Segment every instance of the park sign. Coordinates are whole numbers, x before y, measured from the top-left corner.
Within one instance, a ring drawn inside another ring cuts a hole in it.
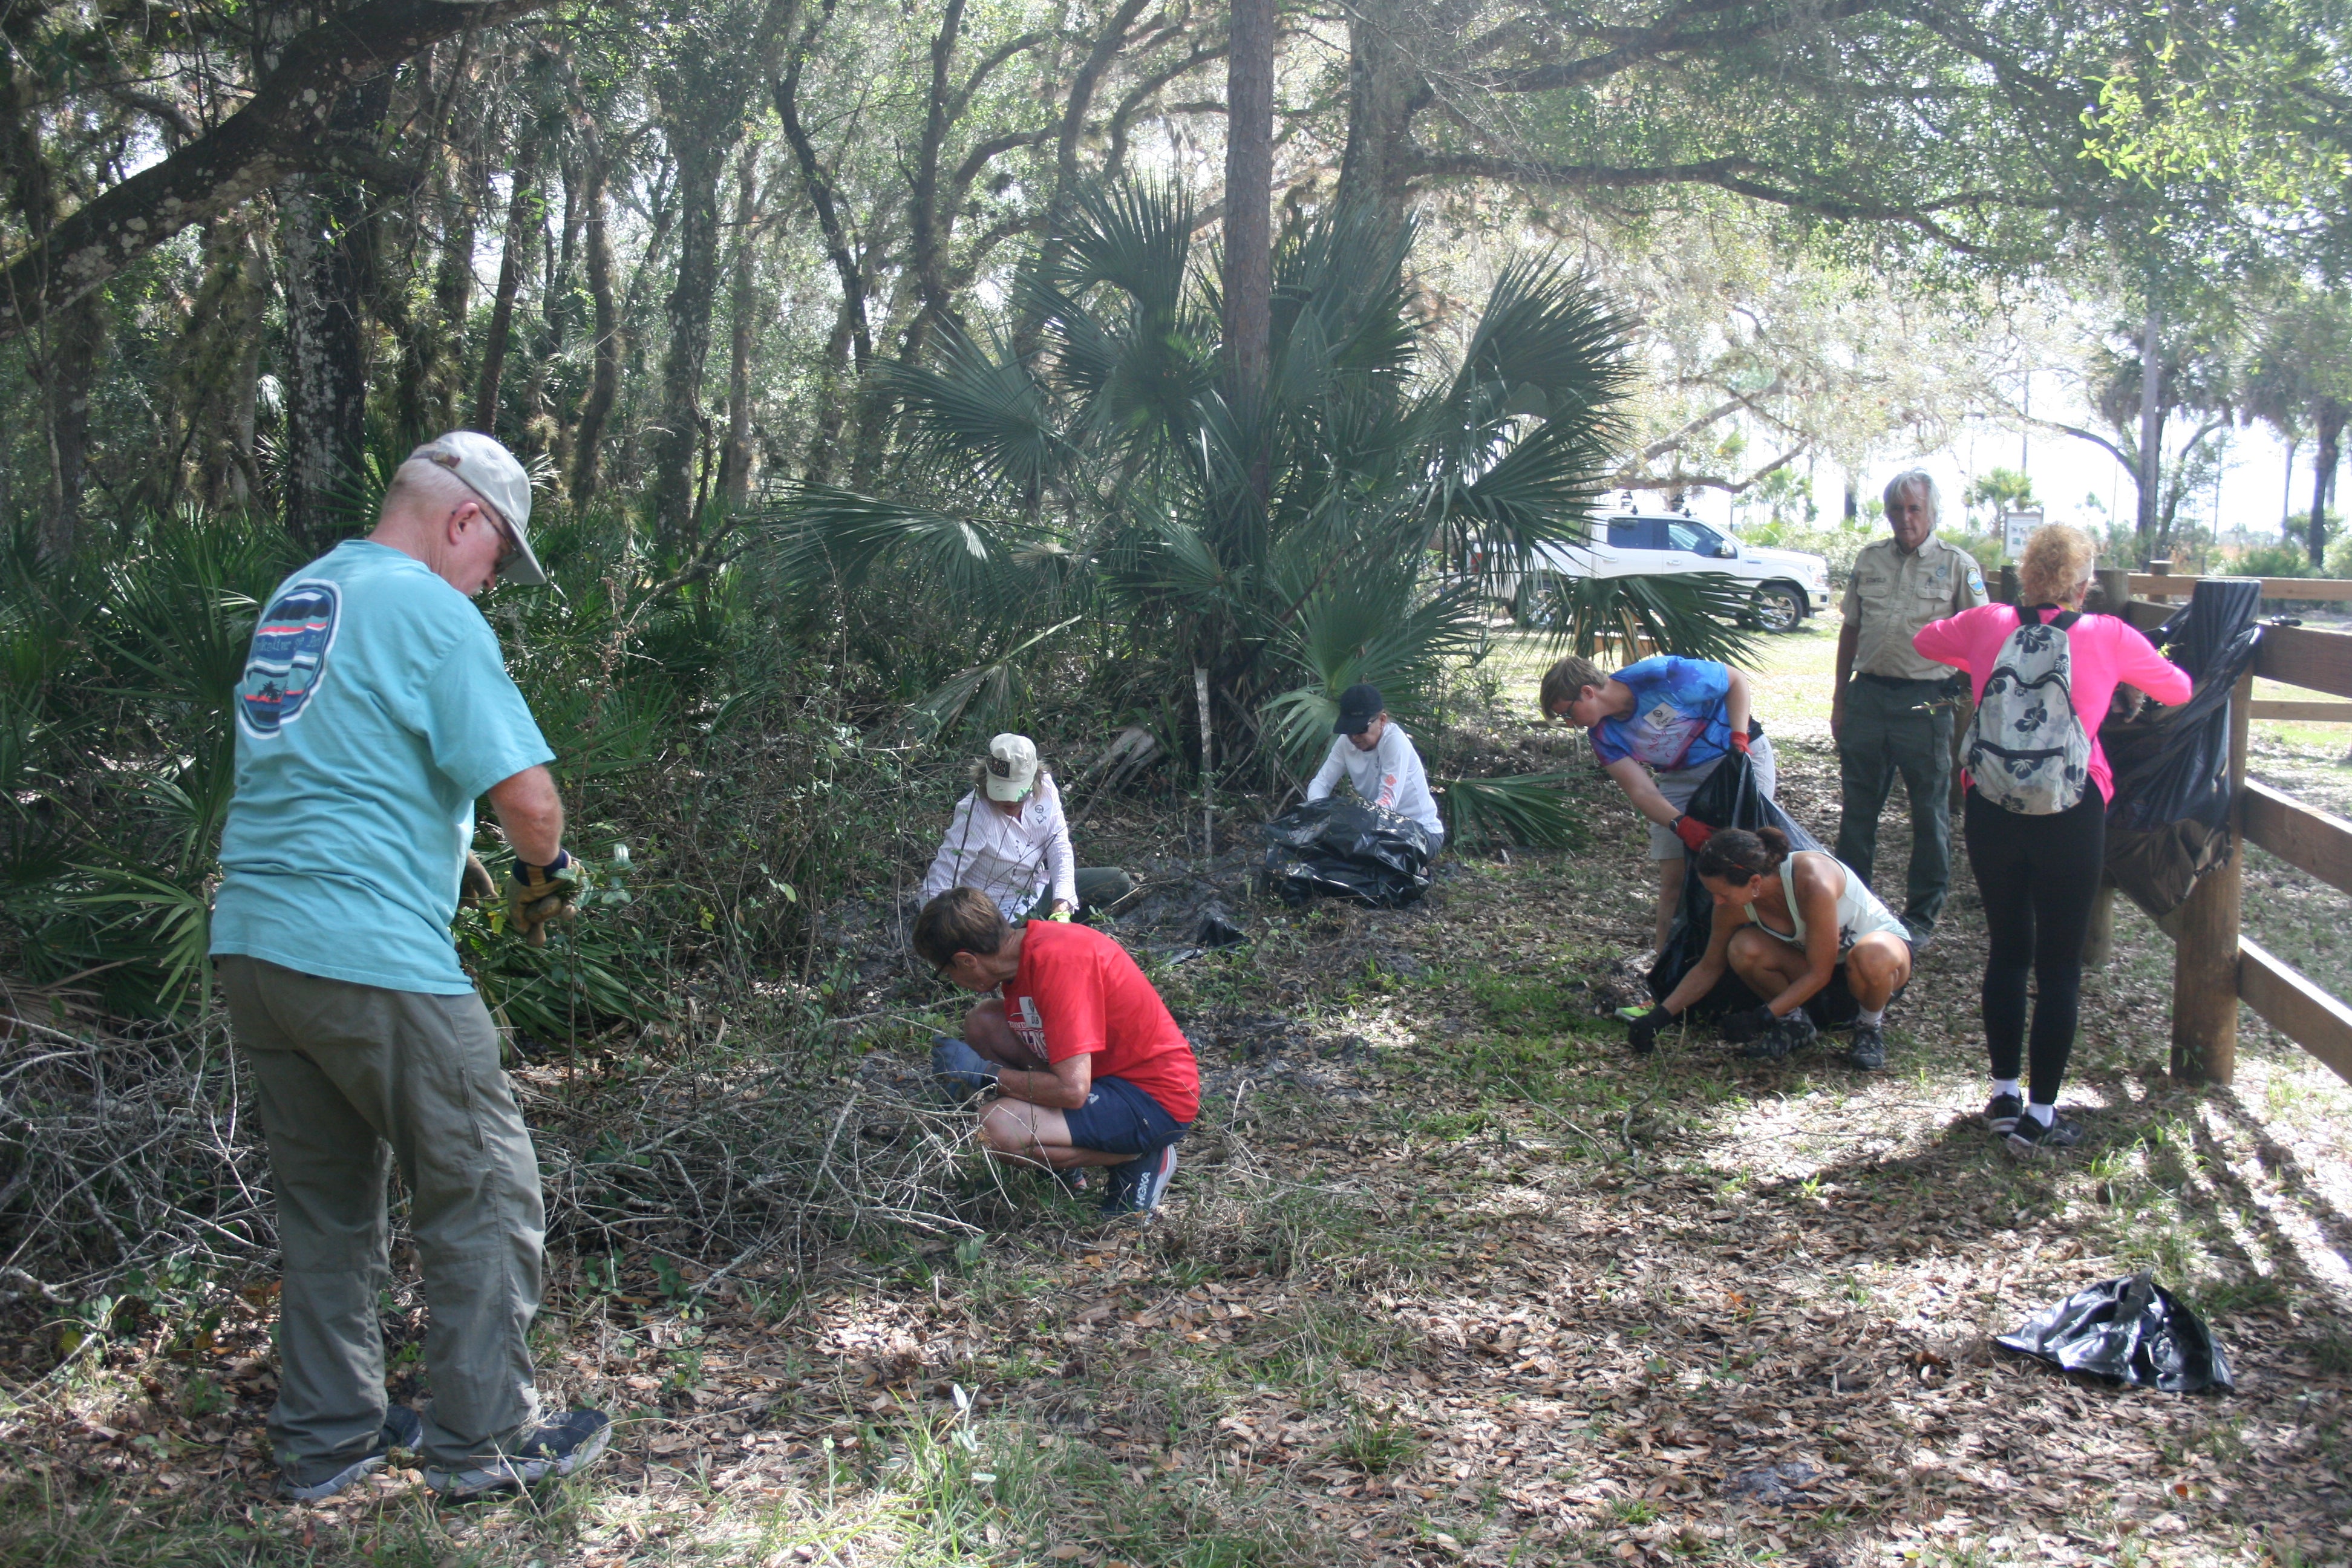
[[[2012,560],[2021,560],[2032,533],[2043,525],[2044,516],[2040,509],[2004,510],[2001,516],[2003,530],[2004,555]]]

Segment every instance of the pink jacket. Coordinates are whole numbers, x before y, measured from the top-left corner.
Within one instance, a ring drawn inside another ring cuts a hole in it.
[[[2116,685],[2127,682],[2168,705],[2185,701],[2193,690],[2190,676],[2160,656],[2144,636],[2121,619],[2103,615],[2084,615],[2069,627],[2072,700],[2091,740],[2089,773],[2105,800],[2113,799],[2112,772],[2098,741],[2098,731]],[[2003,642],[2021,622],[2015,606],[1990,603],[1929,624],[1915,636],[1915,647],[1923,657],[1969,671],[1974,695],[1979,700]]]

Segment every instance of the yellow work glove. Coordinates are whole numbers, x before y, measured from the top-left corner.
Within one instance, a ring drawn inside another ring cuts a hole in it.
[[[574,904],[585,887],[584,871],[577,861],[560,851],[556,864],[541,868],[517,859],[504,889],[508,924],[524,936],[528,945],[539,948],[546,943],[546,926],[553,921],[572,919]]]

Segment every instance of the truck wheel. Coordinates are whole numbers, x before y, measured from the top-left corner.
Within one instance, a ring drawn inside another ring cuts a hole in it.
[[[1759,589],[1754,601],[1753,613],[1758,625],[1768,633],[1792,631],[1801,625],[1804,616],[1804,601],[1795,590],[1778,584],[1768,584]]]

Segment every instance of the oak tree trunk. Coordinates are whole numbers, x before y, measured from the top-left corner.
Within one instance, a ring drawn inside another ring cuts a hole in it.
[[[486,328],[480,371],[474,401],[472,428],[494,435],[505,361],[511,335],[514,307],[525,268],[537,247],[539,224],[538,159],[536,140],[527,127],[522,127],[503,238],[500,268],[490,319]]]
[[[1349,88],[1348,130],[1337,196],[1342,205],[1359,205],[1376,215],[1383,236],[1392,236],[1403,226],[1409,189],[1406,169],[1412,119],[1428,97],[1419,69],[1403,49],[1395,29],[1403,23],[1402,7],[1391,0],[1366,0],[1349,12]]]
[[[2308,527],[2307,545],[2311,564],[2316,568],[2324,564],[2326,547],[2326,515],[2341,453],[2341,439],[2349,410],[2345,404],[2324,398],[2315,411],[2317,447],[2315,460],[2314,499]]]
[[[706,424],[699,395],[709,353],[719,266],[719,223],[717,189],[730,151],[702,125],[671,138],[676,155],[678,248],[674,284],[665,309],[669,339],[662,367],[659,412],[649,443],[653,469],[650,489],[658,542],[665,551],[690,549],[697,538],[694,468]]]
[[[751,463],[751,356],[757,336],[758,308],[754,241],[758,185],[755,152],[748,151],[740,161],[735,225],[737,237],[730,296],[730,342],[727,437],[720,457],[719,494],[730,513],[740,510],[748,498]]]
[[[357,183],[339,175],[301,175],[279,187],[280,245],[285,262],[285,521],[288,530],[307,550],[320,551],[342,529],[333,503],[363,447],[367,342],[362,324],[360,263],[354,241],[367,216]]]
[[[584,505],[596,492],[600,482],[600,450],[605,424],[618,394],[621,346],[613,272],[613,256],[607,226],[607,167],[600,151],[590,158],[583,235],[586,279],[592,303],[593,338],[592,380],[574,433],[574,454],[569,492],[574,507]]]

